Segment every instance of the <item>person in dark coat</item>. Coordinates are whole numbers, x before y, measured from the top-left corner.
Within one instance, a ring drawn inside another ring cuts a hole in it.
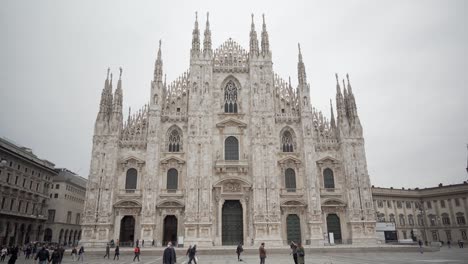
[[[176,254],[171,242],[169,242],[167,247],[164,251],[163,256],[163,264],[175,264],[176,262]]]
[[[293,257],[294,263],[297,264],[298,264],[297,251],[297,245],[293,242],[295,241],[291,241],[290,247],[291,249],[291,253]]]
[[[10,259],[8,260],[8,264],[15,264],[16,261],[18,257],[18,253],[19,251],[18,247],[12,247],[12,249],[10,251]]]
[[[305,251],[300,241],[297,245],[297,256],[298,264],[305,264]]]
[[[52,264],[59,264],[60,260],[60,254],[59,249],[55,249],[49,259],[49,262],[52,262]]]
[[[106,255],[105,253],[104,258],[107,256],[108,260],[110,256],[110,247],[108,243],[106,246]]]
[[[192,259],[193,260],[195,264],[197,264],[196,257],[195,259],[196,253],[196,245],[194,245],[190,250],[189,255],[188,253],[189,257],[189,261],[188,264],[191,264],[192,263]]]
[[[119,260],[120,250],[119,249],[119,245],[116,245],[115,249],[114,260],[117,258],[117,260]]]
[[[262,242],[260,247],[259,250],[260,264],[265,264],[266,252],[265,248],[265,244],[266,243]]]
[[[42,248],[37,254],[35,258],[35,260],[36,260],[40,261],[37,263],[42,264],[47,264],[47,263],[49,259],[49,254],[48,249],[47,251],[45,247],[42,247]]]
[[[58,251],[60,255],[60,259],[59,263],[62,263],[63,258],[65,251],[65,250],[61,245],[58,250]]]
[[[236,252],[238,257],[238,261],[242,261],[241,260],[240,256],[243,251],[242,243],[239,243],[237,247]]]

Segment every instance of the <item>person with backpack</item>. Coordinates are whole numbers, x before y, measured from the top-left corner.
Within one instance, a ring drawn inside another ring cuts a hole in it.
[[[192,263],[192,259],[193,260],[195,264],[197,264],[196,257],[196,245],[194,245],[190,250],[188,256],[189,254],[189,260],[188,264],[191,264]]]
[[[300,241],[297,245],[297,258],[298,264],[304,264],[305,262],[305,251]]]
[[[140,253],[140,249],[138,245],[134,248],[134,253],[135,255],[133,260],[134,262],[137,257],[139,263],[140,259],[140,257],[139,259]]]
[[[114,260],[117,258],[117,260],[119,260],[120,250],[119,249],[119,245],[116,245],[115,249]]]
[[[242,243],[239,243],[237,247],[236,252],[238,257],[238,261],[242,261],[242,258],[241,260],[240,256],[243,251]]]

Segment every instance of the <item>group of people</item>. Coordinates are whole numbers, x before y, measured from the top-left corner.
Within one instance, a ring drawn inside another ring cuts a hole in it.
[[[30,259],[34,259],[39,264],[45,264],[49,263],[56,264],[61,264],[65,251],[65,250],[62,246],[50,247],[43,246],[38,250],[37,245],[32,245],[30,244],[23,247],[23,251],[25,258],[25,260]],[[8,264],[15,264],[20,254],[20,250],[18,246],[13,247],[1,247],[0,252],[0,262],[4,262],[7,256],[9,255]],[[73,248],[71,252],[73,262],[74,261],[79,260],[84,261],[84,249],[82,246],[77,253],[76,248]],[[78,259],[76,258],[78,255]]]

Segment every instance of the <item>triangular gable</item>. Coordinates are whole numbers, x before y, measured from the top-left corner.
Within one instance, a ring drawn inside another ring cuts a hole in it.
[[[284,164],[288,162],[292,162],[296,164],[301,164],[301,160],[295,157],[296,156],[289,155],[283,158],[278,161],[279,164]]]
[[[164,200],[158,204],[157,205],[158,208],[180,208],[184,207],[184,205],[178,201],[174,200]]]
[[[126,163],[130,163],[134,162],[138,164],[144,164],[145,162],[145,161],[134,156],[130,156],[126,158],[121,160],[120,162],[121,164]]]
[[[322,164],[327,162],[336,163],[334,164],[339,163],[339,160],[336,159],[330,156],[327,156],[317,161],[317,163]]]
[[[162,159],[159,161],[163,164],[166,164],[172,161],[174,161],[178,163],[179,164],[184,164],[185,162],[186,161],[182,159],[175,156],[169,156],[169,157]]]
[[[222,121],[216,124],[216,127],[220,128],[229,127],[229,126],[234,127],[239,127],[243,128],[247,127],[247,124],[243,122],[233,118],[229,118],[227,119]]]

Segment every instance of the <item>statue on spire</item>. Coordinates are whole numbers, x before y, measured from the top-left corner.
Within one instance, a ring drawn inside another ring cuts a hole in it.
[[[262,48],[262,53],[264,56],[270,52],[269,45],[269,39],[267,29],[266,30],[265,16],[266,15],[262,14],[263,19],[262,34],[261,46]]]
[[[209,19],[209,12],[207,12],[206,29],[205,27],[204,38],[204,46],[203,50],[204,54],[209,53],[211,54],[212,50],[211,32],[210,28]]]
[[[257,33],[255,29],[254,19],[254,15],[252,12],[251,16],[252,20],[251,22],[250,41],[250,54],[251,56],[256,55],[258,56],[259,54],[259,48],[258,44]]]
[[[195,12],[196,18],[194,28],[192,34],[192,48],[191,53],[192,55],[197,54],[199,54],[200,50],[200,35],[198,27],[198,14],[199,13]]]

